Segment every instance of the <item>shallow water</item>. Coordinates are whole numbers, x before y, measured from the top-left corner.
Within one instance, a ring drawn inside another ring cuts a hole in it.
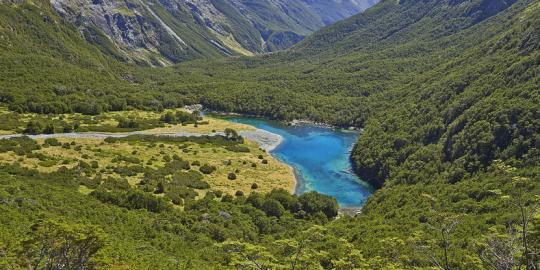
[[[358,178],[352,171],[352,165],[349,159],[349,153],[359,136],[359,132],[341,131],[308,125],[294,126],[288,126],[279,122],[247,117],[226,117],[229,121],[251,125],[257,128],[281,135],[285,140],[271,152],[273,156],[292,166],[295,170],[298,181],[296,193],[300,194],[310,191],[315,191],[335,197],[342,207],[361,207],[373,190],[369,185]]]

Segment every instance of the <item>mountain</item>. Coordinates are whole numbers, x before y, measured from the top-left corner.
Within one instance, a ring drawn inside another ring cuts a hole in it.
[[[103,112],[139,109],[159,111],[199,103],[211,109],[256,115],[282,120],[305,119],[346,127],[355,126],[362,130],[351,157],[358,175],[378,189],[357,216],[329,220],[323,215],[306,217],[304,212],[288,213],[281,217],[269,216],[253,207],[266,205],[267,209],[295,209],[299,204],[293,199],[277,192],[265,201],[256,195],[219,201],[212,197],[186,205],[185,212],[156,213],[128,210],[123,199],[102,195],[107,203],[80,194],[72,178],[54,173],[38,177],[35,172],[22,170],[17,164],[4,168],[0,183],[1,208],[7,210],[0,228],[7,244],[0,246],[5,258],[18,258],[11,250],[20,250],[32,223],[42,218],[67,216],[65,223],[86,222],[103,228],[114,247],[106,249],[104,262],[113,262],[119,268],[147,268],[156,264],[163,268],[178,269],[178,265],[202,264],[209,269],[245,266],[245,258],[232,257],[234,251],[246,252],[248,257],[282,266],[301,245],[308,246],[298,259],[306,269],[496,269],[538,268],[540,247],[540,222],[537,217],[540,171],[540,3],[535,0],[384,0],[365,12],[321,29],[286,51],[252,57],[209,58],[200,56],[188,56],[201,59],[167,67],[153,68],[125,63],[115,44],[102,37],[103,43],[88,42],[70,20],[60,17],[48,2],[38,1],[0,5],[0,101],[14,111],[42,114],[81,113],[90,120]],[[90,176],[76,175],[82,181]],[[6,143],[3,149],[16,147]],[[187,37],[177,34],[187,44]]]
[[[241,0],[230,1],[218,0],[133,0],[127,1],[113,0],[109,1],[97,0],[51,0],[51,4],[60,15],[76,26],[85,38],[90,42],[97,45],[105,52],[125,61],[155,65],[166,65],[191,59],[202,58],[214,58],[218,56],[251,55],[284,49],[296,43],[312,32],[328,24],[355,14],[376,3],[372,0],[354,1],[350,0],[344,1],[265,0],[261,1]]]

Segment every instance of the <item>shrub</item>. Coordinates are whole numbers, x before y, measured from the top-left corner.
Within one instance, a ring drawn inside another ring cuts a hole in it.
[[[314,215],[319,212],[323,213],[327,218],[335,218],[338,214],[339,206],[335,198],[328,196],[315,192],[310,192],[303,194],[299,197],[299,201],[303,210],[310,215]]]
[[[228,145],[230,146],[226,146],[225,149],[232,152],[245,153],[249,153],[250,151],[251,150],[247,147],[242,145]]]
[[[156,194],[161,194],[165,192],[165,188],[163,182],[159,182],[157,185],[156,190],[153,192]]]
[[[102,189],[93,191],[90,195],[104,203],[112,204],[129,209],[145,209],[148,211],[157,213],[165,211],[170,209],[169,204],[163,199],[150,194],[148,194],[135,190],[130,189],[126,191],[116,191],[108,192]]]
[[[268,216],[280,217],[285,213],[285,209],[281,203],[276,200],[272,199],[269,199],[264,202],[262,209]]]
[[[129,119],[120,119],[117,127],[120,128],[135,129],[139,127],[139,122],[138,124],[135,120]]]
[[[237,178],[236,174],[234,173],[229,173],[228,175],[228,179],[231,180],[236,180]]]
[[[215,166],[211,166],[207,164],[202,165],[199,169],[202,173],[206,174],[210,174],[214,172],[217,168]]]
[[[233,196],[229,195],[231,194],[227,194],[223,196],[221,201],[224,202],[233,202],[233,198],[234,200]]]
[[[61,146],[62,144],[55,138],[48,138],[44,140],[44,143],[49,145],[52,146]]]
[[[262,160],[262,164],[268,164],[268,160],[264,159]]]
[[[91,161],[91,167],[94,169],[100,168],[99,167],[98,161],[94,160],[95,161]]]
[[[244,196],[244,195],[243,191],[236,191],[235,196],[240,197]]]
[[[166,123],[175,123],[177,120],[175,115],[171,112],[167,112],[167,113],[161,116],[160,121]]]
[[[257,189],[258,188],[258,184],[257,183],[253,183],[251,186],[251,189]]]
[[[23,133],[28,134],[37,134],[41,133],[43,129],[43,125],[40,122],[36,121],[29,121],[27,125],[23,132]]]
[[[217,190],[213,191],[213,192],[216,198],[221,198],[223,196],[223,192],[220,190]]]

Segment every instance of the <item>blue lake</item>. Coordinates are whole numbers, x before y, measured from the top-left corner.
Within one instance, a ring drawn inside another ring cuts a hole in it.
[[[298,182],[296,190],[297,194],[314,191],[335,197],[342,207],[361,207],[373,190],[367,183],[360,180],[352,171],[352,165],[349,159],[349,153],[359,136],[359,132],[342,131],[308,125],[288,126],[279,122],[256,118],[244,117],[225,117],[229,121],[246,124],[280,135],[285,139],[271,154],[275,157],[288,164],[294,168]]]

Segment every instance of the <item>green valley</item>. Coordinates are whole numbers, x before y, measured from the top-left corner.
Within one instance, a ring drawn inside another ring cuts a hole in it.
[[[234,53],[229,57],[210,43],[205,25],[176,22],[175,1],[144,1],[174,32],[194,35],[180,37],[188,44],[201,43],[187,50],[163,31],[154,33],[171,39],[143,52],[121,45],[79,17],[60,15],[54,1],[5,1],[0,4],[0,135],[93,132],[125,133],[142,132],[123,137],[74,139],[15,138],[0,141],[0,269],[165,269],[540,269],[540,30],[540,2],[536,0],[383,0],[358,15],[343,13],[353,1],[342,1],[342,9],[331,9],[322,1],[291,1],[289,8],[274,9],[279,1],[206,1],[229,20],[221,24],[229,39],[214,40]],[[356,174],[377,189],[362,208],[351,216],[342,213],[335,199],[315,192],[293,195],[294,175],[291,168],[253,142],[232,134],[254,127],[182,113],[177,109],[200,103],[206,110],[233,113],[288,122],[300,120],[362,131],[349,156]],[[141,6],[122,9],[133,2],[117,2],[114,11],[136,19],[132,12],[145,13]],[[163,137],[164,133],[205,133],[203,137]],[[260,48],[261,35],[266,35],[267,49]],[[67,248],[70,256],[58,255]],[[268,51],[272,54],[245,56]]]

